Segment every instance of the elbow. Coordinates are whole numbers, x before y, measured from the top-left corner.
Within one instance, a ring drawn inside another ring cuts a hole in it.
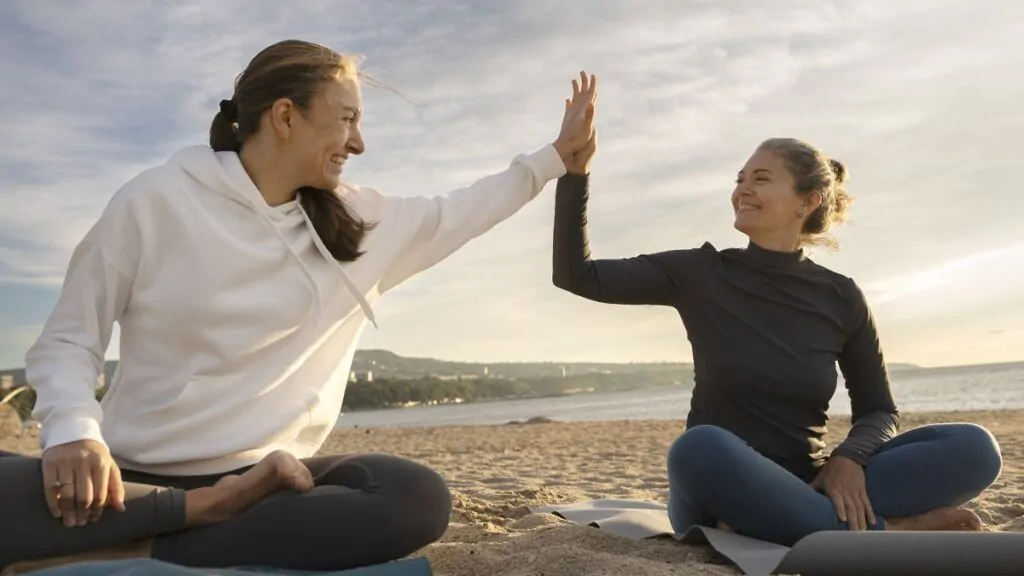
[[[584,259],[583,262],[566,265],[556,261],[553,267],[552,280],[554,286],[568,293],[590,300],[600,301],[603,286],[593,261]]]
[[[569,274],[561,273],[556,270],[552,276],[552,282],[555,287],[566,292],[579,296],[583,296],[583,291],[582,287],[583,283]]]
[[[557,288],[564,290],[568,290],[569,283],[567,278],[562,274],[555,270],[552,275],[552,284]]]

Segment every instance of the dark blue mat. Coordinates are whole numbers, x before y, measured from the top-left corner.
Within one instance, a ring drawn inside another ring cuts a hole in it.
[[[34,576],[220,576],[253,576],[269,574],[277,574],[291,576],[313,574],[321,576],[432,576],[432,571],[426,558],[421,557],[374,566],[340,571],[321,572],[293,571],[258,567],[226,569],[200,569],[183,567],[152,559],[138,559],[114,561],[99,561],[79,563],[33,572]]]

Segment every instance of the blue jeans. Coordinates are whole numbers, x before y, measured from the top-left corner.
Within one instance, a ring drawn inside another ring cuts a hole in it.
[[[849,529],[840,519],[831,499],[779,465],[761,455],[733,433],[716,426],[698,425],[678,436],[668,453],[669,492],[668,511],[674,531],[681,534],[694,525],[712,526],[721,521],[740,534],[790,547],[805,536],[818,531]],[[865,470],[867,492],[878,523],[870,529],[884,529],[884,518],[901,518],[917,515],[941,507],[960,506],[978,495],[998,477],[1002,467],[1000,450],[994,437],[984,428],[967,422],[924,426],[901,434],[886,442],[870,460]]]

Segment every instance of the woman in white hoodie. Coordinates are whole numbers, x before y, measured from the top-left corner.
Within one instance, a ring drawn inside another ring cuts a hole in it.
[[[509,168],[442,196],[396,197],[339,182],[347,158],[362,153],[360,76],[353,59],[307,41],[283,41],[261,51],[237,79],[233,98],[223,101],[210,129],[210,146],[183,148],[162,165],[142,172],[119,191],[73,253],[61,296],[41,335],[27,355],[27,379],[38,395],[34,415],[41,423],[42,460],[12,455],[0,459],[0,567],[35,567],[89,558],[150,557],[181,565],[211,567],[258,565],[311,570],[342,569],[398,559],[440,538],[450,520],[451,498],[445,482],[432,470],[402,458],[381,454],[314,457],[338,419],[357,340],[378,297],[518,212],[550,181],[563,175],[593,134],[594,83],[583,91],[575,81],[557,140],[533,153],[516,156]],[[94,386],[115,321],[121,328],[120,366],[101,403],[94,400]]]

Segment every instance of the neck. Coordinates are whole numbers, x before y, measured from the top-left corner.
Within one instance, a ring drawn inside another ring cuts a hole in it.
[[[747,235],[751,242],[761,248],[766,250],[778,252],[795,252],[801,249],[801,244],[799,235],[794,237],[791,233],[785,232],[778,232],[774,233],[754,234]]]
[[[297,194],[297,187],[287,174],[276,168],[274,158],[280,158],[279,154],[263,145],[258,140],[254,139],[245,145],[239,155],[241,163],[249,176],[269,206],[278,206],[294,200]]]

